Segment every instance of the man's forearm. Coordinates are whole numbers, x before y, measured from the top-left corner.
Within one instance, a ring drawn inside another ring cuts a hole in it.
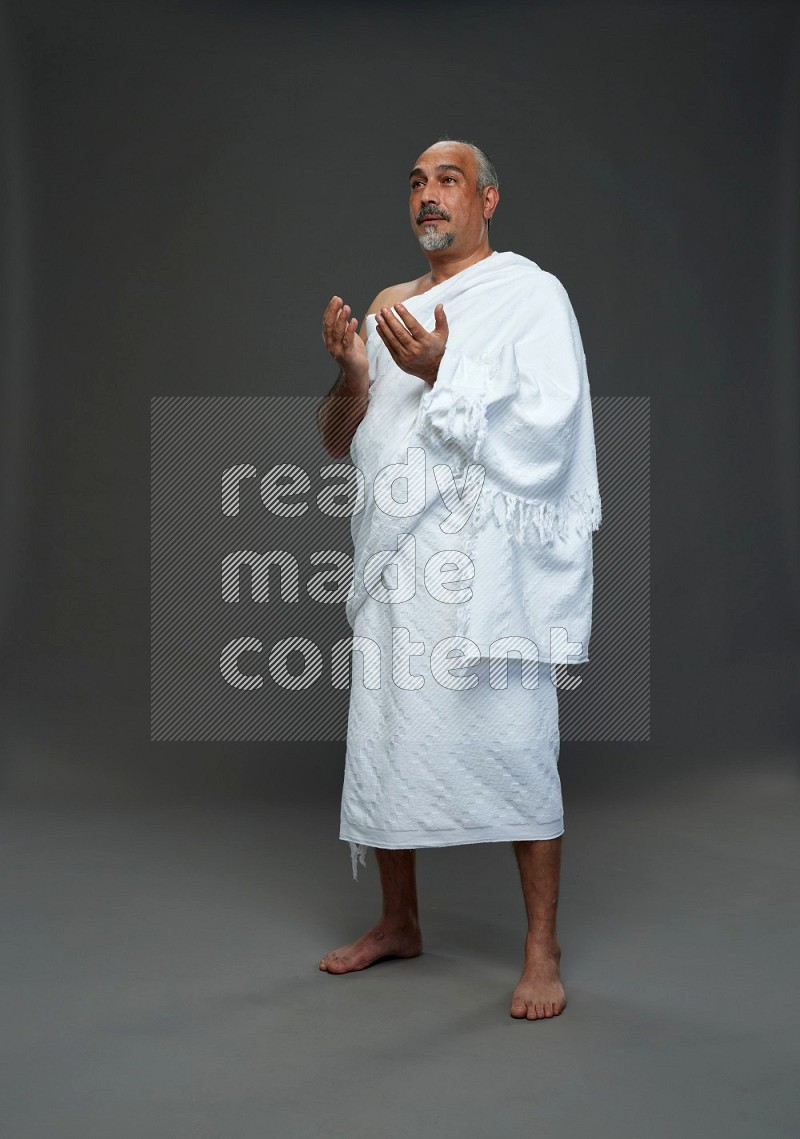
[[[353,373],[341,368],[339,375],[317,411],[317,419],[322,441],[326,451],[335,459],[343,458],[348,454],[353,436],[368,407],[369,374],[367,369]]]

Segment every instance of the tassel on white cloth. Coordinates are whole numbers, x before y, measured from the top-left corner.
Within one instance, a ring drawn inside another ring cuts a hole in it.
[[[361,844],[350,841],[349,843],[353,875],[353,879],[357,880],[358,875],[357,866],[357,861],[360,861],[363,866],[366,866],[366,855],[367,847],[365,844]]]
[[[453,401],[447,412],[444,427],[445,438],[456,440],[467,452],[473,461],[477,460],[484,442],[488,428],[486,413],[486,393],[485,388],[471,396],[459,395]],[[423,425],[422,413],[418,424]]]
[[[601,523],[602,513],[599,491],[595,489],[577,491],[556,502],[526,500],[498,489],[491,494],[492,514],[497,525],[507,528],[510,536],[522,545],[531,537],[534,527],[543,545],[552,543],[555,533],[564,539],[570,531],[570,524],[574,523],[576,531],[584,537],[598,529]]]

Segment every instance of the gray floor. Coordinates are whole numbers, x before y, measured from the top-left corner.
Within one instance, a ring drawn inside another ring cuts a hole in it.
[[[644,747],[615,786],[598,771],[564,761],[566,824],[560,918],[567,1010],[545,1022],[514,1021],[507,1012],[521,965],[523,905],[510,846],[493,844],[419,852],[419,884],[425,951],[415,960],[384,962],[351,976],[327,976],[316,967],[324,952],[355,937],[377,916],[378,886],[374,854],[353,882],[347,846],[339,841],[336,796],[268,803],[266,799],[114,804],[112,795],[91,805],[20,796],[2,817],[4,920],[2,978],[6,1043],[2,1064],[3,1136],[66,1139],[312,1137],[586,1136],[629,1139],[797,1136],[797,965],[798,775],[792,757],[745,757],[692,774],[689,763],[668,777],[653,778],[654,762],[669,773],[669,760]]]

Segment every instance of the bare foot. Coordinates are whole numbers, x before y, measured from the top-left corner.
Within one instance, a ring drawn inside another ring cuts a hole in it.
[[[378,960],[389,957],[411,958],[419,955],[423,949],[419,924],[413,923],[400,927],[391,927],[379,921],[375,926],[351,944],[341,947],[330,952],[320,961],[319,969],[331,973],[342,973],[364,969]]]
[[[520,980],[513,993],[510,1009],[511,1017],[533,1020],[552,1017],[560,1014],[566,1006],[566,995],[561,981],[559,967],[562,950],[557,941],[547,946],[526,942],[525,963]]]

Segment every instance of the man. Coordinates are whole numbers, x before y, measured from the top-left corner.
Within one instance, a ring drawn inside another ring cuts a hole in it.
[[[425,453],[419,485],[444,482],[435,527],[428,506],[400,531],[391,530],[392,504],[369,508],[354,527],[355,575],[347,610],[357,643],[369,638],[397,649],[407,628],[468,649],[466,663],[478,666],[482,684],[490,674],[487,646],[498,634],[563,629],[586,661],[591,603],[591,533],[601,521],[588,384],[577,325],[561,282],[525,258],[491,250],[488,227],[499,202],[498,176],[483,151],[464,140],[438,140],[418,157],[409,176],[410,222],[430,265],[427,274],[378,293],[359,331],[349,305],[334,295],[323,314],[323,343],[340,366],[340,375],[319,410],[323,444],[334,459],[351,454],[359,467],[379,475],[408,461],[409,500],[418,488],[410,463]],[[367,842],[375,847],[383,893],[383,914],[359,939],[327,954],[318,966],[331,974],[361,970],[383,957],[414,957],[422,951],[415,880],[416,847],[482,841],[513,840],[528,920],[523,971],[511,998],[510,1016],[532,1020],[557,1016],[566,1006],[556,925],[563,825],[557,772],[557,700],[546,665],[539,686],[521,696],[487,687],[455,696],[433,653],[425,686],[410,672],[393,671],[394,685],[352,687],[341,835],[363,859]],[[411,535],[432,565],[446,524],[447,557],[477,562],[474,587],[458,594],[459,604],[430,604],[424,589],[398,607],[385,576],[366,584],[375,551]],[[513,636],[508,643],[522,647],[522,665],[567,659],[528,638]],[[477,470],[479,507],[464,536],[448,522],[471,492]],[[454,493],[443,472],[449,463],[464,475],[463,489]]]

